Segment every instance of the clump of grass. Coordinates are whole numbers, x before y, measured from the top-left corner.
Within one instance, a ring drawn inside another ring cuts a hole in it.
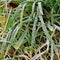
[[[7,0],[9,1],[5,0],[6,1],[2,0],[0,2],[1,7],[0,5],[0,9],[1,12],[0,17],[1,17],[0,20],[1,20],[2,17],[1,16],[2,15],[4,19],[1,22],[2,25],[3,24],[3,26],[1,25],[0,28],[2,28],[2,30],[0,29],[1,30],[0,35],[1,35],[0,38],[1,38],[0,41],[0,60],[10,59],[11,60],[17,60],[15,59],[20,60],[40,60],[38,59],[43,60],[53,60],[57,59],[58,60],[60,57],[59,58],[60,51],[59,53],[60,49],[59,50],[60,46],[59,43],[60,45],[60,19],[59,21],[60,17],[60,1],[58,0],[52,0],[54,1],[50,0]],[[14,8],[12,6],[8,6],[10,5],[8,4],[13,2],[13,3],[17,2],[18,6]],[[5,16],[1,14],[4,13],[5,15]],[[5,21],[4,25],[3,23],[4,21]]]

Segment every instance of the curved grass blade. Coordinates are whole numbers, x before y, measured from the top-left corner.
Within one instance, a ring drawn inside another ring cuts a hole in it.
[[[26,35],[28,31],[27,27],[26,29],[23,33],[21,37],[19,39],[14,46],[16,48],[14,49],[19,49],[19,48],[23,42],[25,37],[26,37]]]

